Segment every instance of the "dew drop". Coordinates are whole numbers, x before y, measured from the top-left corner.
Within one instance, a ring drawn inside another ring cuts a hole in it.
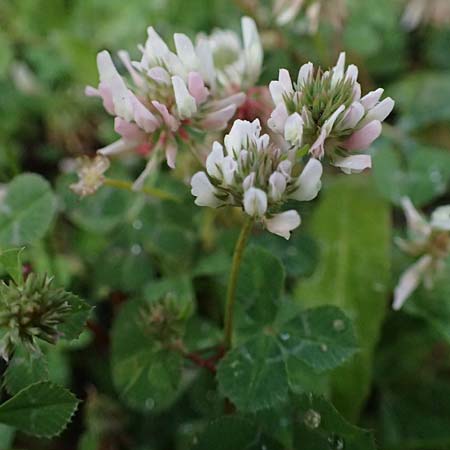
[[[290,334],[288,333],[282,333],[279,335],[281,340],[285,341],[289,340],[290,336]]]
[[[344,450],[345,448],[345,442],[343,438],[335,434],[332,434],[328,439],[329,448],[332,450]]]
[[[142,249],[140,245],[138,244],[133,244],[131,248],[131,253],[134,255],[139,255],[141,253]]]
[[[321,422],[321,415],[316,411],[312,409],[309,409],[305,414],[303,419],[306,426],[311,429],[315,429],[319,427]]]
[[[155,403],[154,399],[150,398],[147,398],[145,402],[145,408],[148,410],[152,410],[154,408],[155,404]]]
[[[328,351],[328,347],[327,344],[323,343],[321,344],[320,345],[320,349],[322,352],[326,352]]]
[[[139,230],[141,230],[143,225],[141,220],[135,220],[132,225],[134,229]]]
[[[337,331],[343,331],[345,329],[345,325],[344,321],[340,319],[337,319],[333,321],[333,328]]]
[[[267,446],[264,444],[262,444],[261,449],[262,450],[267,450]]]

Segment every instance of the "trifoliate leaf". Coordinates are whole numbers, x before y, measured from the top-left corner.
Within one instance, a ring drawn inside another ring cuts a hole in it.
[[[24,248],[17,249],[15,248],[2,251],[0,251],[0,263],[18,286],[23,282],[23,277],[21,259],[21,253],[23,252]]]
[[[347,317],[339,308],[332,306],[323,306],[301,312],[298,316],[279,327],[278,339],[280,344],[289,355],[302,361],[319,372],[332,369],[341,365],[353,355],[358,349],[357,343],[351,323]]]
[[[70,420],[78,405],[78,401],[70,391],[49,381],[43,381],[31,385],[21,390],[13,397],[4,403],[0,405],[0,422],[14,427],[25,433],[48,438],[52,437],[62,432]]]
[[[138,410],[145,411],[166,409],[174,402],[178,395],[181,378],[181,356],[177,351],[165,348],[152,331],[152,324],[147,323],[144,316],[148,304],[140,301],[132,301],[123,306],[114,323],[112,334],[112,375],[114,384],[120,395],[127,404]],[[160,310],[161,316],[165,314],[164,310]]]
[[[48,374],[46,357],[44,355],[34,354],[29,354],[25,351],[21,350],[15,352],[14,356],[9,363],[4,375],[3,383],[7,391],[12,395],[13,395],[29,385],[33,384],[40,381],[44,381],[48,379]]]
[[[35,174],[23,174],[16,177],[8,186],[6,196],[0,207],[0,245],[7,246],[20,245],[40,239],[47,231],[53,219],[56,209],[56,200],[49,184],[43,177]]]
[[[288,388],[286,369],[281,347],[273,336],[259,334],[228,352],[218,366],[217,376],[220,390],[224,396],[228,398],[242,411],[255,411],[272,406],[286,399]]]

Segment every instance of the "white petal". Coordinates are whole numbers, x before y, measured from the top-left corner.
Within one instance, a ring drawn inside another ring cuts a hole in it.
[[[174,33],[174,41],[178,57],[181,61],[186,67],[189,71],[193,71],[197,69],[198,65],[198,59],[191,40],[185,34],[179,33]]]
[[[215,187],[212,185],[207,176],[204,172],[198,172],[191,178],[191,193],[196,197],[195,202],[198,206],[205,206],[214,208],[218,207],[221,203],[215,195],[216,191]]]
[[[363,97],[361,98],[360,103],[362,104],[366,111],[367,111],[373,108],[379,101],[384,91],[384,89],[380,88],[376,90],[371,92],[370,92]]]
[[[299,113],[292,113],[286,121],[284,131],[284,137],[287,142],[294,146],[299,147],[301,146],[303,134],[303,127],[304,123]]]
[[[263,50],[256,24],[252,18],[248,17],[243,17],[241,21],[243,35],[244,53],[245,57],[247,74],[251,75],[252,79],[256,81],[259,77],[263,59]]]
[[[302,220],[296,210],[289,210],[273,216],[272,218],[263,220],[266,227],[270,232],[285,238],[286,239],[290,239],[290,232],[299,226]]]
[[[352,129],[358,124],[365,114],[365,110],[363,106],[360,102],[353,102],[350,106],[344,115],[342,119],[339,124],[339,129],[343,130]]]
[[[334,86],[343,78],[344,74],[346,56],[345,52],[341,52],[339,56],[338,60],[335,66],[333,67],[332,72],[332,86]]]
[[[169,112],[166,105],[160,103],[153,99],[152,103],[153,105],[158,111],[161,115],[165,123],[170,129],[170,130],[174,132],[177,131],[180,125],[180,122],[171,114]]]
[[[208,156],[206,160],[206,168],[207,172],[210,176],[220,180],[222,177],[220,170],[224,157],[223,150],[223,146],[219,142],[215,141],[211,152]]]
[[[323,171],[322,164],[317,159],[311,158],[306,165],[299,177],[296,183],[298,187],[294,192],[289,195],[290,198],[300,201],[310,201],[316,197],[321,188],[321,178]]]
[[[335,157],[332,161],[332,165],[341,169],[344,173],[348,174],[355,173],[359,173],[364,170],[372,167],[372,163],[371,156],[362,154],[360,155],[354,155],[346,157]]]
[[[200,62],[199,67],[199,71],[212,90],[214,91],[216,86],[216,74],[213,60],[213,56],[208,39],[203,37],[200,37],[197,42],[196,49]]]
[[[276,107],[272,112],[270,117],[267,123],[270,128],[275,132],[280,134],[284,134],[285,124],[288,117],[288,113],[286,107],[284,103],[279,103]]]
[[[432,262],[432,257],[429,255],[425,255],[419,259],[419,260],[403,273],[397,286],[394,291],[394,296],[393,309],[399,310],[407,299],[418,286],[424,277],[424,274],[430,266]]]
[[[178,113],[181,119],[185,119],[189,118],[197,111],[197,107],[195,99],[189,92],[185,83],[181,77],[177,76],[173,76],[172,81]]]
[[[302,65],[300,69],[298,74],[297,85],[297,89],[298,89],[309,80],[313,73],[314,68],[312,63],[310,62],[309,62],[303,65]]]
[[[285,178],[282,173],[278,172],[273,172],[269,178],[269,198],[275,202],[280,201],[285,191],[287,183]]]
[[[388,97],[371,109],[368,112],[364,119],[360,122],[359,126],[363,126],[369,123],[374,120],[379,120],[377,121],[383,122],[393,109],[395,104],[394,100],[392,98]]]
[[[430,225],[414,206],[410,199],[408,197],[404,197],[401,199],[401,203],[406,219],[408,228],[412,233],[424,238],[428,237],[431,232],[431,227]]]
[[[246,213],[252,217],[263,217],[267,210],[267,196],[265,192],[257,188],[251,187],[244,193],[244,209]]]
[[[133,150],[136,146],[136,142],[120,139],[109,145],[96,151],[101,155],[108,156],[115,155],[127,152]]]
[[[448,206],[443,206],[438,208],[432,213],[431,220],[431,224],[432,228],[445,231],[450,231],[450,205],[446,205]]]

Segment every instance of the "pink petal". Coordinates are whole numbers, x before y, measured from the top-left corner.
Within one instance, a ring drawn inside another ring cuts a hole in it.
[[[177,152],[177,146],[175,141],[171,139],[167,141],[165,149],[166,158],[168,166],[172,169],[176,168],[175,167],[175,163]]]
[[[144,80],[132,65],[130,57],[127,51],[121,50],[118,53],[118,55],[124,65],[130,74],[136,86],[141,87],[145,86],[144,85]]]
[[[114,123],[114,128],[117,133],[121,135],[124,140],[131,141],[141,141],[145,139],[145,134],[136,124],[128,122],[120,117],[116,117]]]
[[[205,86],[203,79],[198,72],[190,72],[188,76],[188,89],[190,93],[196,100],[197,104],[201,104],[207,99],[209,94],[209,90]]]
[[[236,109],[236,105],[230,105],[220,110],[212,112],[206,115],[201,124],[202,127],[208,130],[222,130],[226,128],[230,119],[234,116]]]
[[[180,125],[180,122],[171,114],[169,112],[166,105],[162,104],[155,100],[153,101],[152,102],[153,106],[157,109],[163,118],[165,123],[170,129],[170,130],[174,132],[177,131]]]
[[[381,133],[382,129],[381,122],[374,120],[359,130],[354,133],[344,142],[343,147],[349,150],[365,150],[371,145],[373,141],[377,139]]]
[[[147,107],[143,105],[135,95],[131,95],[131,101],[133,109],[133,114],[135,122],[144,130],[148,133],[155,131],[160,125],[159,121],[154,115]]]
[[[288,113],[286,107],[284,103],[280,103],[272,112],[270,117],[268,121],[268,125],[271,129],[277,133],[283,134],[286,121],[288,117]]]

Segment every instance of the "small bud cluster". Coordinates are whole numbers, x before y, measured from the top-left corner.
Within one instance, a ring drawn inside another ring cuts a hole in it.
[[[192,190],[197,205],[215,208],[226,205],[242,207],[246,214],[262,222],[269,231],[288,239],[291,231],[300,225],[300,215],[294,210],[278,213],[282,205],[290,199],[301,201],[309,201],[316,197],[321,187],[322,166],[318,160],[311,159],[302,170],[303,165],[295,160],[295,152],[283,151],[272,144],[267,134],[261,135],[260,121],[256,119],[252,122],[236,120],[233,125],[229,134],[225,136],[223,147],[219,142],[215,142],[206,162],[206,171],[197,172],[191,180]]]
[[[356,154],[352,152],[366,150],[381,133],[381,123],[393,110],[394,102],[390,97],[380,101],[384,89],[377,89],[361,98],[361,87],[357,81],[358,71],[356,65],[350,65],[345,71],[345,54],[341,53],[337,63],[331,70],[323,72],[319,69],[316,73],[312,63],[304,64],[299,71],[297,81],[294,85],[287,70],[281,68],[278,81],[270,82],[271,95],[276,106],[268,123],[271,129],[282,136],[292,148],[299,149],[310,153],[313,157],[321,159],[325,157],[333,164],[346,173],[359,172],[371,166],[371,159],[369,155]]]
[[[40,339],[50,343],[55,343],[61,335],[57,327],[64,321],[71,310],[69,299],[70,294],[60,289],[51,288],[52,279],[46,276],[36,275],[32,273],[27,278],[23,285],[0,283],[0,355],[3,359],[8,360],[16,347],[20,345],[32,352],[40,352],[36,341]]]
[[[135,149],[142,154],[165,154],[168,165],[174,167],[179,142],[189,141],[201,131],[217,131],[225,128],[237,109],[245,101],[245,93],[241,92],[258,79],[262,63],[262,48],[254,21],[245,16],[242,20],[243,36],[243,46],[235,33],[215,31],[211,36],[198,35],[195,46],[186,35],[179,33],[174,35],[175,52],[171,51],[168,46],[152,27],[148,28],[148,41],[141,47],[142,57],[140,61],[131,61],[127,52],[123,51],[118,54],[131,76],[132,88],[118,73],[108,51],[99,52],[97,59],[100,81],[98,88],[87,87],[86,95],[101,97],[106,110],[115,117],[115,131],[121,136],[120,140],[100,150],[102,155],[111,155]],[[142,177],[137,184],[144,182]],[[151,158],[149,164],[155,165]],[[149,174],[146,170],[143,177]]]
[[[408,239],[397,239],[398,246],[406,253],[418,259],[401,277],[394,293],[394,309],[400,309],[406,300],[419,285],[423,281],[426,287],[431,288],[434,282],[435,277],[442,271],[445,266],[445,261],[450,255],[450,205],[437,208],[431,215],[431,220],[427,221],[414,207],[409,198],[403,198],[402,203],[407,221],[408,231]]]
[[[91,158],[84,156],[77,160],[77,167],[76,171],[79,178],[79,181],[70,186],[73,192],[82,197],[94,194],[103,184],[105,179],[104,174],[108,169],[110,165],[108,158],[98,154],[95,158]]]
[[[450,24],[450,2],[447,0],[409,0],[404,12],[402,19],[402,23],[407,30],[412,30],[416,28],[421,24],[429,24],[440,27]]]

